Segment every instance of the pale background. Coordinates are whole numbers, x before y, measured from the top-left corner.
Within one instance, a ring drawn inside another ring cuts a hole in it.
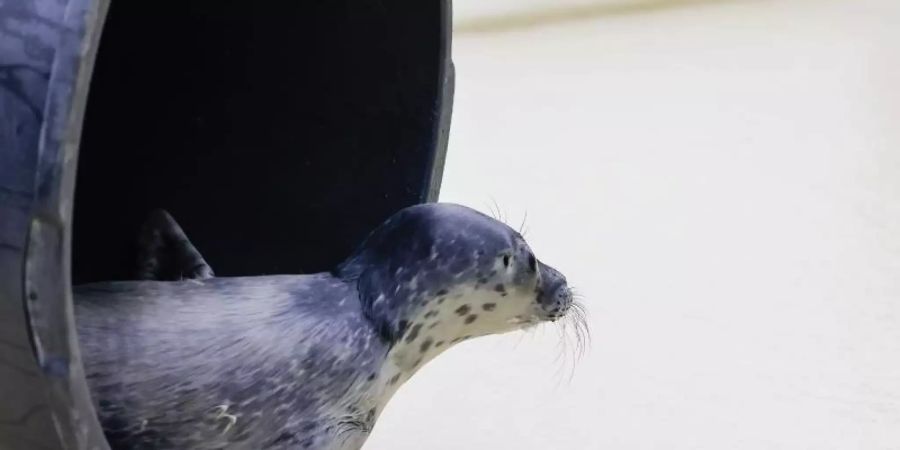
[[[585,296],[594,338],[590,351],[576,364],[559,356],[556,330],[478,339],[459,345],[424,368],[391,402],[378,424],[366,450],[519,449],[816,449],[900,449],[900,1],[892,0],[661,2],[527,0],[457,0],[454,51],[458,72],[457,95],[442,198],[488,211],[496,201],[515,227],[528,210],[528,237],[539,258],[560,268]]]

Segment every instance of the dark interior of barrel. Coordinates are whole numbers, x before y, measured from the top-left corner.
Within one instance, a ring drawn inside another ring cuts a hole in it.
[[[314,272],[329,269],[349,253],[368,231],[397,209],[426,200],[434,163],[442,31],[441,2],[416,0],[374,1],[342,0],[287,2],[236,2],[216,0],[195,0],[176,2],[112,2],[98,52],[83,129],[74,206],[73,283],[132,278],[135,262],[135,242],[141,222],[154,207],[169,210],[219,276]]]

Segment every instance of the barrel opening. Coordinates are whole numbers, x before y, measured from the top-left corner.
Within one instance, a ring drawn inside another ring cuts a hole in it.
[[[136,235],[147,214],[155,208],[168,209],[220,276],[325,271],[343,258],[367,231],[400,207],[433,199],[443,153],[441,123],[450,106],[444,90],[448,35],[445,3],[436,1],[406,0],[371,1],[341,0],[272,3],[194,0],[178,2],[112,2],[104,28],[89,93],[80,150],[74,206],[73,283],[130,278],[133,274]]]

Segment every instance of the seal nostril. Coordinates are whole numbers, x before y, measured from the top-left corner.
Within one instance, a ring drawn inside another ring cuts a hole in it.
[[[554,302],[553,302],[556,309],[559,313],[565,313],[568,309],[572,302],[572,296],[570,290],[566,284],[561,284],[554,292],[553,298]]]

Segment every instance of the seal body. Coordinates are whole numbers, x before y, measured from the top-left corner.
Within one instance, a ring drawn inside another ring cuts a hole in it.
[[[563,275],[537,260],[521,236],[504,224],[460,205],[430,204],[403,209],[377,228],[346,261],[330,273],[172,281],[100,282],[75,288],[76,321],[87,378],[106,434],[114,449],[359,449],[393,393],[426,362],[459,341],[482,335],[506,332],[564,316],[573,300]]]
[[[342,448],[332,442],[339,431],[349,437],[367,427],[350,425],[371,422],[370,412],[354,409],[367,394],[388,348],[361,315],[352,286],[327,275],[218,278],[203,281],[161,282],[157,281],[121,282],[90,285],[76,289],[78,328],[87,376],[105,432],[114,449]]]

